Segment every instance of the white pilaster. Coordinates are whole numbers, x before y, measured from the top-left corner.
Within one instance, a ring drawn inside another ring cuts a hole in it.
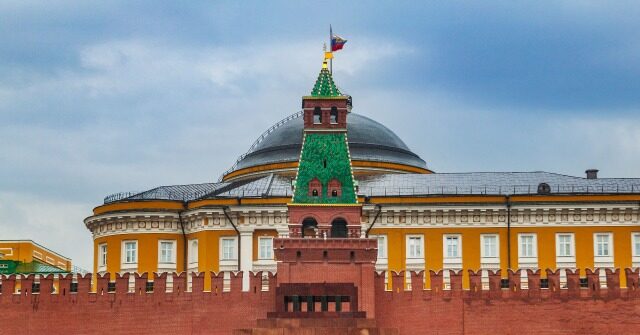
[[[253,269],[253,230],[249,230],[245,231],[241,230],[240,235],[241,252],[240,259],[241,264],[240,269],[243,273],[243,280],[242,291],[249,291],[250,281],[250,273]]]

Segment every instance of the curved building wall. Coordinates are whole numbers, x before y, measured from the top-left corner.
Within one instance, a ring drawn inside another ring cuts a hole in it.
[[[640,267],[640,257],[635,246],[640,243],[640,211],[637,206],[640,195],[552,195],[544,197],[530,196],[512,196],[510,213],[507,209],[504,197],[488,196],[452,196],[404,198],[400,197],[370,197],[370,203],[364,203],[360,223],[363,234],[370,228],[370,237],[379,238],[382,251],[376,265],[379,270],[418,270],[463,269],[465,280],[468,276],[467,270],[501,270],[505,277],[508,268],[580,268],[613,268]],[[270,203],[270,199],[255,199],[252,203],[227,207],[203,203],[203,207],[191,208],[182,212],[187,241],[198,240],[196,264],[188,260],[188,271],[227,271],[240,269],[244,271],[274,270],[274,259],[260,259],[260,239],[288,235],[289,227],[286,199],[281,199],[279,204]],[[183,271],[183,237],[177,214],[169,209],[150,211],[132,210],[103,213],[86,219],[85,223],[94,234],[95,272],[156,272],[160,270],[158,244],[163,240],[176,240],[176,271]],[[122,243],[131,240],[139,241],[139,262],[135,270],[122,268]],[[228,238],[241,243],[236,260],[222,260],[221,240]],[[571,235],[571,252],[568,256],[558,255],[558,235]],[[99,247],[103,242],[108,244],[107,268],[99,269]],[[448,236],[459,238],[456,245],[460,247],[455,256],[447,255],[446,240]],[[599,235],[608,236],[608,254],[599,257],[597,240]],[[523,254],[521,236],[533,236],[532,254]],[[486,236],[495,236],[496,254],[484,253]],[[409,239],[416,237],[422,251],[416,255],[411,255]],[[238,233],[224,216],[225,209],[236,226]],[[145,202],[137,202],[138,206],[145,206]],[[137,204],[132,202],[127,205],[131,208]]]

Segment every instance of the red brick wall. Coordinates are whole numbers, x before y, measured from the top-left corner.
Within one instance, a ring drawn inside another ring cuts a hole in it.
[[[500,289],[500,273],[491,274],[493,284],[489,290],[483,291],[480,286],[476,291],[462,291],[460,279],[461,273],[452,273],[452,290],[442,290],[442,273],[430,273],[432,283],[438,283],[428,290],[422,288],[422,272],[412,274],[412,290],[405,290],[401,281],[393,283],[393,290],[384,291],[384,277],[376,274],[376,325],[381,328],[398,328],[401,334],[530,334],[534,333],[557,334],[630,334],[640,327],[640,291],[638,285],[638,271],[626,271],[627,280],[632,283],[626,288],[619,288],[619,272],[607,271],[607,288],[600,288],[597,271],[586,270],[586,276],[590,284],[586,289],[570,283],[568,289],[541,289],[532,283],[539,280],[539,272],[530,272],[528,277],[530,281],[529,289],[521,289],[519,271],[507,275],[511,280],[509,289]],[[551,287],[559,282],[559,272],[548,274]],[[404,278],[404,272],[392,275],[396,279]]]
[[[250,292],[240,292],[242,275],[232,277],[231,292],[202,292],[203,280],[211,280],[214,287],[221,287],[222,277],[218,275],[210,279],[202,274],[193,279],[193,292],[184,292],[185,276],[174,276],[173,293],[164,293],[165,275],[154,280],[155,293],[142,293],[147,280],[145,275],[136,277],[136,293],[126,293],[127,275],[118,278],[115,293],[98,294],[89,292],[91,277],[79,278],[78,293],[68,294],[70,278],[62,278],[60,287],[66,287],[65,294],[50,294],[47,289],[50,278],[41,279],[41,294],[32,294],[25,290],[20,295],[13,294],[15,278],[3,278],[0,299],[0,334],[136,334],[157,333],[180,334],[230,334],[233,329],[255,327],[257,319],[265,318],[267,313],[274,310],[275,277],[271,277],[269,292],[261,292],[260,275],[252,276]],[[543,332],[549,334],[584,334],[599,333],[610,334],[635,333],[640,325],[640,295],[637,272],[626,272],[630,287],[620,289],[616,281],[619,272],[607,273],[607,288],[600,289],[598,284],[583,289],[572,284],[569,289],[533,289],[523,290],[517,285],[511,285],[511,289],[502,289],[494,284],[490,290],[463,291],[455,273],[451,290],[443,290],[438,285],[426,290],[421,287],[422,273],[413,273],[412,290],[407,291],[396,282],[392,291],[384,291],[384,276],[374,276],[377,326],[381,328],[398,328],[401,334],[515,334]],[[31,287],[32,276],[20,280],[23,288]],[[441,283],[441,273],[432,273],[431,283]],[[588,271],[587,278],[595,284],[597,272]],[[101,278],[98,287],[107,283]],[[403,278],[400,272],[395,278]]]

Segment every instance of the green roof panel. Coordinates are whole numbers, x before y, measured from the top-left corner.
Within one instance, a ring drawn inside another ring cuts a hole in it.
[[[334,82],[331,73],[324,63],[322,68],[313,88],[311,92],[311,96],[316,97],[338,97],[342,95],[337,87]]]

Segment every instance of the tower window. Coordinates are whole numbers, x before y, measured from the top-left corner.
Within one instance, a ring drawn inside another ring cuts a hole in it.
[[[308,195],[311,196],[316,197],[320,195],[322,191],[322,185],[318,178],[314,178],[309,182],[308,187],[309,188]]]
[[[314,124],[321,124],[322,122],[322,112],[320,107],[315,107],[313,116],[313,120]]]
[[[328,194],[331,194],[332,197],[340,197],[342,194],[341,184],[338,180],[334,178],[335,179],[330,180],[327,186],[328,186]]]
[[[333,124],[337,124],[338,122],[338,113],[337,106],[336,108],[335,106],[331,108],[330,117],[330,122]]]

